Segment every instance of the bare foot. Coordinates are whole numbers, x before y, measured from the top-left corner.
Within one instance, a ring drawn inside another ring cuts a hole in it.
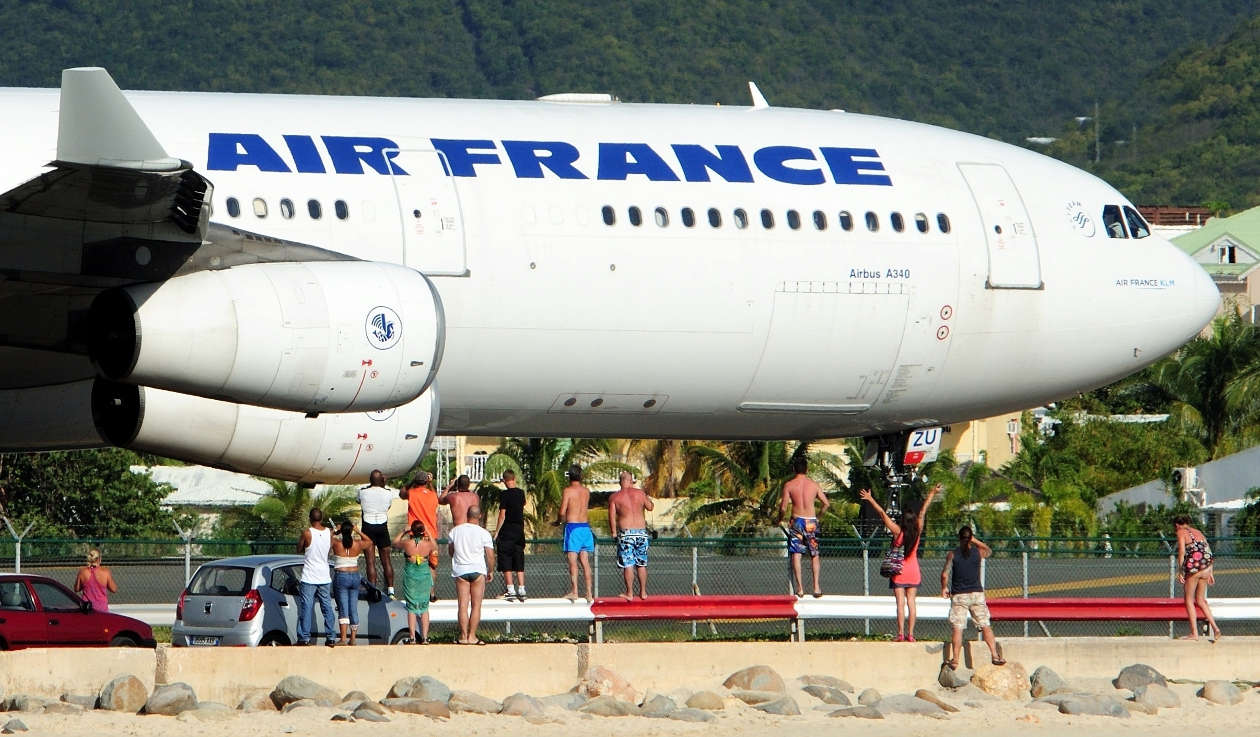
[[[1186,635],[1178,638],[1180,640],[1197,640],[1199,639],[1197,635]]]
[[[1213,642],[1221,639],[1222,635],[1221,630],[1217,627],[1213,627]]]
[[[633,599],[632,595],[629,592],[625,593],[619,594],[619,598],[621,598],[627,601],[632,601]]]
[[[562,598],[566,599],[571,602],[575,602],[578,598],[576,591],[574,591],[565,594]]]
[[[639,596],[640,600],[647,600],[648,597],[646,593],[641,592]]]

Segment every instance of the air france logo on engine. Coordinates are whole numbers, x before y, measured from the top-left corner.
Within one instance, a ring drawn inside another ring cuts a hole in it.
[[[374,347],[381,350],[391,349],[399,340],[401,336],[401,322],[395,312],[387,306],[377,306],[368,312],[365,323],[366,335],[369,343]]]
[[[648,181],[749,183],[766,180],[798,185],[821,185],[829,182],[840,185],[892,186],[877,149],[861,147],[766,145],[754,149],[725,144],[618,142],[601,142],[581,147],[565,141],[431,138],[429,142],[447,176],[476,177],[509,169],[517,179],[552,179],[625,181],[641,177]],[[256,133],[223,133],[209,133],[207,164],[209,171],[257,170],[261,172],[362,175],[370,171],[380,175],[409,176],[399,161],[400,147],[391,139],[380,137],[282,134],[280,146]]]
[[[365,413],[368,418],[373,421],[382,422],[386,421],[393,417],[397,410],[397,408],[387,408],[385,409],[372,411]]]

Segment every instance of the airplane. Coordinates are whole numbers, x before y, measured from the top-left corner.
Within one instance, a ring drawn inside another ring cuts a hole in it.
[[[1218,309],[1219,294],[1202,267],[1156,234],[1120,192],[1086,172],[1020,147],[929,125],[845,112],[772,107],[752,85],[753,105],[627,104],[605,95],[563,94],[521,101],[121,91],[103,68],[65,69],[58,89],[0,88],[5,123],[0,133],[0,447],[8,452],[116,445],[196,463],[294,481],[344,483],[409,471],[437,434],[768,439],[894,436],[1048,402],[1115,381],[1165,356],[1199,333]]]

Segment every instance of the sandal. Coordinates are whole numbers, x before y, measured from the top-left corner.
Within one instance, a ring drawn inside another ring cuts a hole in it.
[[[955,671],[958,666],[958,660],[949,660],[945,662],[945,666],[949,668],[951,671]]]
[[[1004,658],[998,657],[990,659],[993,666],[1001,666],[1005,665],[1007,661]]]

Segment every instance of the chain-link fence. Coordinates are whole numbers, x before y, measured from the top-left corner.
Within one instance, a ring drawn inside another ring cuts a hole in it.
[[[1180,597],[1173,539],[1047,538],[986,539],[995,551],[983,568],[988,597]],[[111,599],[118,604],[175,603],[190,573],[202,562],[249,553],[294,553],[295,541],[129,540],[12,540],[0,541],[0,568],[11,570],[20,563],[22,572],[44,574],[70,585],[89,548],[98,548],[121,588]],[[650,545],[649,594],[765,594],[790,592],[789,561],[781,538],[660,538]],[[888,582],[877,574],[889,538],[877,536],[821,539],[821,588],[825,593],[888,595]],[[647,621],[605,624],[606,640],[766,637],[787,639],[789,626],[783,622],[680,623]],[[1221,538],[1214,540],[1216,584],[1208,591],[1211,597],[1257,596],[1260,575],[1260,539]],[[1007,622],[994,624],[998,636],[1036,636],[1169,634],[1167,622]],[[557,538],[530,541],[525,560],[527,592],[531,598],[560,597],[569,587],[568,568]],[[892,607],[887,619],[810,621],[810,639],[895,633]],[[596,596],[613,596],[623,591],[622,572],[616,565],[615,544],[608,538],[598,540],[593,562]],[[954,541],[947,538],[925,538],[920,555],[922,575],[921,597],[938,596],[942,564]],[[486,623],[487,632],[529,638],[543,625],[520,622],[500,625]],[[947,624],[942,621],[923,621],[915,629],[921,639],[947,637]],[[454,597],[447,558],[443,553],[438,577],[437,596]],[[547,634],[585,638],[585,624],[575,623],[569,627],[546,624]],[[1230,622],[1230,634],[1260,634],[1260,622]],[[486,595],[501,595],[505,586],[498,575]],[[807,556],[802,562],[806,591],[812,586]],[[395,556],[395,571],[401,571],[402,557]]]

